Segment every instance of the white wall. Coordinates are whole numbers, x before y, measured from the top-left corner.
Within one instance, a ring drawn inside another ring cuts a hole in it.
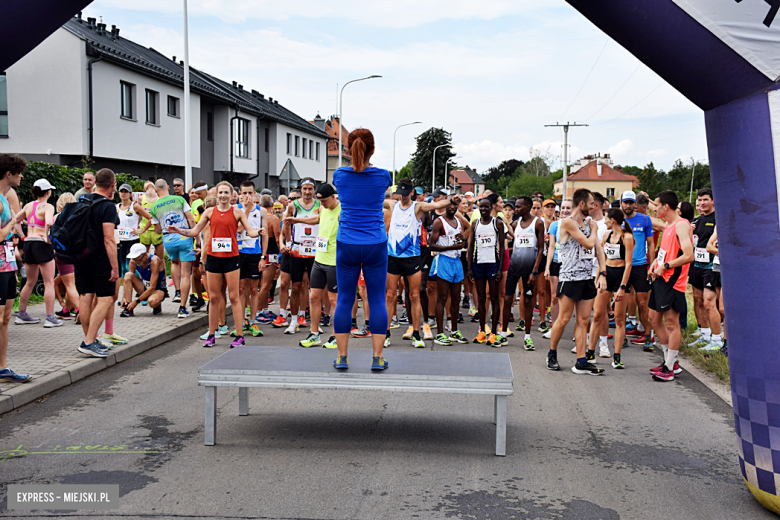
[[[272,137],[270,147],[270,158],[269,171],[270,175],[278,176],[288,159],[292,161],[300,177],[310,177],[317,181],[326,182],[327,154],[327,140],[280,123],[273,123],[270,127]],[[316,150],[314,160],[308,157],[308,144],[305,158],[295,155],[295,136],[300,138],[302,143],[303,138],[320,143],[320,158],[316,161]],[[287,133],[293,134],[292,141],[291,154],[287,155]]]
[[[25,154],[63,154],[84,155],[88,154],[87,70],[87,59],[84,42],[64,29],[60,28],[19,61],[7,70],[9,139],[0,139],[0,151]]]
[[[178,87],[105,61],[93,64],[94,156],[171,165],[184,166],[184,156],[183,89]],[[191,94],[190,110],[191,146],[190,153],[192,167],[200,167],[200,95]],[[135,85],[134,102],[134,122],[120,117],[121,109],[120,81],[124,81]],[[158,127],[146,123],[146,105],[145,94],[146,88],[158,92]],[[179,98],[180,117],[167,116],[167,95]]]

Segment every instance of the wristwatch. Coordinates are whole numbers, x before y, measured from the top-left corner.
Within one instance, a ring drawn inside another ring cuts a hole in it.
[[[599,274],[602,276],[607,277],[607,272],[605,271],[601,271]]]
[[[266,260],[268,256],[269,255],[263,254],[260,255],[261,259],[262,260]]]
[[[627,286],[623,284],[621,284],[619,288],[624,290],[624,292],[627,291]]]
[[[666,262],[663,264],[665,269],[671,269],[671,268],[668,262]]]
[[[141,302],[140,298],[136,298],[135,302],[138,304],[142,303]]]

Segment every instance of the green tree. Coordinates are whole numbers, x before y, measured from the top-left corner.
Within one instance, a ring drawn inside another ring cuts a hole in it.
[[[396,175],[396,182],[401,179],[406,178],[413,179],[413,160],[411,160],[399,170]]]
[[[634,191],[645,191],[650,197],[654,197],[660,192],[669,188],[667,176],[663,170],[657,170],[654,165],[651,161],[637,174],[633,174],[639,179],[639,184]],[[626,167],[628,168],[639,169],[635,167]],[[625,167],[623,171],[628,174]]]
[[[522,172],[520,167],[515,175],[511,179],[505,191],[501,192],[501,195],[512,196],[530,196],[534,191],[539,191],[547,195],[553,193],[553,187],[554,179],[550,176],[538,176],[532,173]]]
[[[681,199],[688,200],[691,189],[691,180],[693,174],[693,193],[703,188],[711,188],[711,182],[709,165],[704,163],[696,162],[694,167],[694,162],[686,163],[678,159],[668,173],[668,181],[665,189],[671,189],[678,193]]]
[[[508,182],[518,168],[523,166],[524,162],[516,159],[504,160],[498,165],[487,169],[482,176],[487,189],[497,192],[502,193]]]
[[[446,167],[447,160],[455,156],[451,149],[451,133],[439,128],[431,128],[417,137],[417,147],[412,159],[412,178],[415,184],[431,191],[435,186],[431,186],[434,150],[438,146],[444,145],[435,152],[435,182],[436,186],[444,186],[448,181],[443,174]]]

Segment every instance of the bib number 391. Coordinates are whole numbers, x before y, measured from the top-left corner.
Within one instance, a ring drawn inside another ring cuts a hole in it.
[[[232,240],[229,238],[212,238],[212,251],[218,253],[228,253],[232,252]]]

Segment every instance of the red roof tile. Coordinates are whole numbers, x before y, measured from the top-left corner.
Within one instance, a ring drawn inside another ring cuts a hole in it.
[[[567,175],[567,181],[585,180],[594,181],[631,181],[635,187],[639,182],[636,177],[624,173],[611,167],[604,163],[601,164],[601,176],[598,175],[597,161],[595,159],[575,172]],[[563,180],[559,179],[554,183],[559,183]]]

